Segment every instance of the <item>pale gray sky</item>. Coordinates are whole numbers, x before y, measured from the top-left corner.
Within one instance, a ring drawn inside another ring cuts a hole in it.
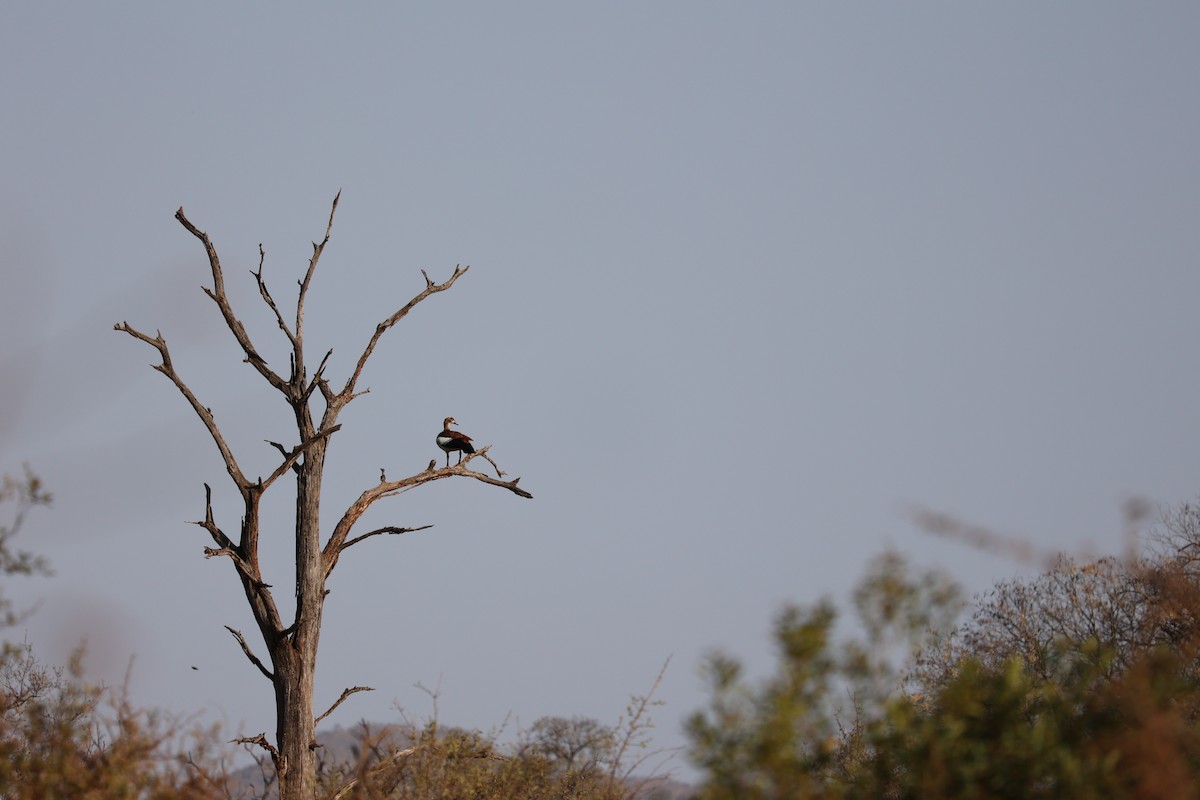
[[[760,674],[770,667],[769,622],[782,602],[845,596],[870,556],[889,544],[980,589],[1020,567],[917,532],[904,510],[920,503],[1062,548],[1118,549],[1123,501],[1137,495],[1167,506],[1193,498],[1200,472],[1195,436],[1200,238],[1200,7],[1193,3],[753,4],[670,3],[354,4],[10,3],[0,14],[0,366],[0,471],[31,463],[56,493],[56,507],[31,521],[28,542],[51,557],[58,576],[11,587],[18,599],[43,602],[27,635],[52,654],[87,634],[98,674],[118,674],[133,652],[136,699],[183,710],[203,709],[250,734],[273,728],[270,690],[222,627],[254,628],[230,565],[202,559],[203,481],[216,487],[219,522],[236,528],[237,503],[213,447],[173,386],[147,367],[155,353],[111,328],[120,319],[167,336],[179,370],[216,414],[248,471],[270,471],[277,455],[262,439],[289,440],[284,406],[244,363],[200,286],[208,282],[201,246],[171,218],[180,205],[218,244],[241,317],[278,368],[285,350],[248,276],[262,241],[276,297],[290,297],[337,190],[344,194],[307,317],[314,352],[334,346],[333,375],[342,377],[377,322],[458,262],[473,266],[452,292],[432,299],[383,340],[331,451],[324,508],[331,518],[375,480],[424,468],[443,416],[452,415],[537,497],[532,503],[472,482],[444,482],[378,505],[364,524],[436,525],[432,532],[369,541],[348,552],[332,579],[319,678],[319,706],[352,684],[378,688],[343,705],[330,722],[387,718],[394,702],[420,715],[430,709],[414,683],[440,684],[446,722],[489,728],[511,711],[524,725],[547,713],[614,719],[672,654],[658,715],[659,744],[680,744],[679,720],[704,702],[696,667],[709,647],[728,647]],[[269,581],[288,580],[288,498],[277,497],[266,534]]]

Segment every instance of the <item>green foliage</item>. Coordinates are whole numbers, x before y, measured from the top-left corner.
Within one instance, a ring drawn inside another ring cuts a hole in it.
[[[50,505],[52,497],[44,488],[39,478],[26,466],[24,477],[20,480],[5,474],[0,480],[0,504],[10,504],[14,507],[7,522],[0,524],[0,576],[50,574],[49,566],[44,558],[31,552],[14,548],[13,540],[22,527],[30,510],[37,507]],[[20,619],[6,599],[0,594],[0,622],[9,627]]]
[[[1183,609],[1197,608],[1196,580],[1175,558],[1125,564],[1108,559],[1083,565],[1064,559],[1033,579],[1004,583],[982,600],[975,616],[952,634],[947,630],[960,606],[952,584],[934,573],[912,576],[900,558],[891,553],[877,559],[854,595],[862,638],[835,644],[836,613],[827,601],[808,609],[789,607],[778,616],[774,632],[779,658],[775,674],[755,686],[744,680],[739,662],[721,654],[707,662],[711,702],[688,721],[692,760],[704,771],[703,800],[810,798],[1169,798],[1200,795],[1200,739],[1195,722],[1200,715],[1195,636],[1164,638],[1164,620],[1178,623]]]
[[[776,621],[774,633],[780,659],[780,670],[756,692],[742,684],[740,663],[725,655],[713,655],[705,668],[713,700],[709,712],[693,714],[686,726],[693,743],[693,759],[710,777],[704,796],[713,800],[724,798],[799,798],[812,796],[829,767],[836,748],[830,745],[836,729],[830,705],[830,687],[835,667],[829,651],[835,612],[830,604],[822,604],[808,611],[788,606]]]

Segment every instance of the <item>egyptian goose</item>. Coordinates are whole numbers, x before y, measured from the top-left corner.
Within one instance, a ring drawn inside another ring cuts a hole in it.
[[[449,468],[449,456],[452,451],[459,451],[459,456],[458,464],[462,462],[462,453],[476,453],[470,437],[460,432],[451,430],[450,426],[457,423],[453,417],[446,417],[443,429],[436,437],[436,443],[446,454],[446,464]]]

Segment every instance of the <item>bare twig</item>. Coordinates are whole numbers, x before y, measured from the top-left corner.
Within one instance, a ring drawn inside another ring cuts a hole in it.
[[[355,693],[375,690],[371,687],[361,686],[354,686],[344,690],[338,700],[334,702],[332,706],[322,714],[315,718],[314,726],[328,716],[350,696]]]
[[[306,402],[316,388],[322,388],[322,392],[328,400],[329,396],[328,389],[328,383],[324,377],[324,371],[328,361],[333,352],[332,348],[326,352],[303,395],[302,401]]]
[[[204,485],[206,497],[205,520],[192,523],[206,529],[219,548],[230,549],[234,547],[233,543],[220,529],[215,523],[212,508],[212,491],[210,485],[206,483]]]
[[[391,534],[396,535],[433,528],[433,524],[410,528],[389,526],[373,530],[349,540],[342,545],[342,551],[357,543],[372,536],[383,534]]]
[[[648,692],[641,696],[634,696],[627,711],[628,717],[624,724],[625,734],[621,739],[611,765],[608,784],[610,791],[616,785],[617,781],[628,782],[634,771],[649,759],[662,754],[664,750],[658,750],[647,753],[634,761],[621,775],[617,774],[628,750],[633,746],[645,746],[643,735],[646,730],[653,727],[652,722],[643,719],[651,706],[661,705],[662,701],[652,700],[660,687],[672,657],[668,657],[661,668]]]
[[[278,764],[279,754],[277,750],[265,737],[265,732],[252,737],[243,737],[231,741],[231,743],[238,744],[255,744],[260,746],[270,754],[273,760]]]
[[[297,342],[296,337],[288,326],[281,312],[267,288],[263,275],[263,266],[265,258],[265,251],[262,244],[259,244],[260,260],[257,272],[251,269],[251,274],[255,277],[260,295],[272,311],[279,327],[285,334],[295,349]]]
[[[465,459],[461,464],[448,469],[456,470],[455,474],[462,474],[492,485],[507,489],[520,496],[527,499],[532,499],[533,495],[527,491],[516,486],[522,478],[518,477],[509,481],[505,481],[493,478],[482,473],[468,469],[463,469],[474,456],[482,457],[493,465],[499,475],[504,475],[487,454],[487,446]],[[462,472],[456,472],[461,468]]]
[[[229,626],[224,626],[236,639],[247,657],[269,680],[274,681],[275,676],[250,649],[242,633]]]
[[[504,477],[505,473],[500,469],[496,463],[486,452],[486,448],[476,454],[491,463],[497,474],[497,477]]]
[[[319,260],[327,243],[330,239],[333,221],[340,198],[340,189],[333,200],[324,237],[320,243],[313,242],[313,255],[310,260],[306,273],[300,284],[299,294],[297,302],[296,327],[296,339],[301,343],[303,339],[303,329],[304,307],[307,294]],[[297,354],[303,349],[297,344]]]

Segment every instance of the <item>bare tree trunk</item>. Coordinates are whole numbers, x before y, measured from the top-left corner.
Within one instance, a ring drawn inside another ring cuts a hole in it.
[[[333,389],[324,373],[331,350],[325,354],[311,379],[307,373],[304,343],[304,304],[314,271],[329,239],[337,203],[335,197],[324,239],[316,244],[299,291],[294,324],[287,322],[265,284],[262,267],[265,254],[260,247],[259,270],[254,274],[259,292],[291,346],[290,367],[287,379],[272,369],[257,352],[244,326],[234,314],[224,287],[224,276],[215,247],[207,235],[189,222],[181,209],[175,214],[180,223],[204,245],[215,285],[204,292],[217,304],[226,324],[245,353],[245,361],[286,398],[294,413],[298,442],[291,447],[269,441],[283,458],[268,477],[251,480],[243,473],[231,447],[222,434],[213,415],[175,371],[165,339],[158,332],[152,337],[122,322],[113,327],[156,348],[162,361],[153,367],[173,382],[208,430],[245,505],[238,542],[227,536],[213,517],[211,491],[207,484],[205,520],[195,523],[206,530],[217,546],[204,548],[205,557],[228,557],[232,562],[269,655],[271,669],[256,656],[240,632],[227,626],[250,662],[272,682],[276,702],[276,745],[271,744],[264,733],[237,741],[260,746],[270,754],[277,771],[281,800],[311,800],[317,793],[315,734],[316,724],[353,693],[371,690],[362,686],[349,687],[322,715],[315,714],[314,682],[327,580],[345,549],[379,534],[399,534],[429,528],[388,526],[350,537],[354,525],[372,503],[422,484],[453,476],[469,477],[528,498],[533,496],[517,486],[519,478],[507,481],[484,447],[454,466],[438,469],[435,461],[419,473],[388,482],[382,469],[378,485],[367,489],[347,508],[322,546],[320,526],[320,498],[328,441],[341,427],[336,421],[343,407],[364,392],[356,391],[357,381],[382,335],[425,298],[450,288],[469,268],[457,267],[450,279],[439,285],[423,273],[426,287],[388,318],[379,323],[342,389]],[[262,581],[259,559],[259,503],[263,494],[281,477],[294,472],[296,479],[295,554],[295,617],[285,627],[269,586]],[[479,456],[496,468],[496,478],[471,469],[470,462]],[[311,403],[325,402],[319,428],[314,422]]]
[[[285,645],[285,650],[279,654],[275,664],[277,678],[274,682],[277,715],[276,736],[279,746],[275,760],[282,799],[315,797],[316,765],[315,750],[312,745],[315,738],[313,695],[314,665],[301,651],[290,652],[290,645]]]
[[[316,777],[314,680],[325,590],[325,580],[319,536],[319,512],[321,483],[326,445],[322,443],[313,447],[304,457],[297,480],[296,517],[296,565],[297,608],[295,629],[290,642],[284,639],[272,654],[276,672],[277,737],[281,759],[286,768],[280,772],[281,796],[313,797]]]

